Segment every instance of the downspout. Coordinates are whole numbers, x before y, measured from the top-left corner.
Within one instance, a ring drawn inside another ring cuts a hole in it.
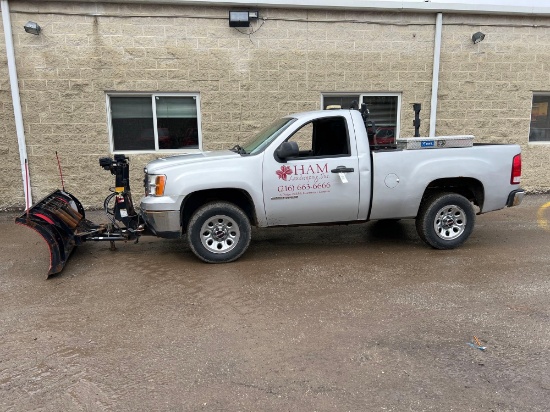
[[[436,26],[434,44],[434,56],[432,80],[432,94],[431,99],[429,137],[435,137],[437,116],[438,94],[439,81],[440,59],[442,28],[442,13],[438,13],[436,19]]]
[[[28,163],[21,105],[14,51],[13,38],[11,27],[11,21],[9,9],[8,0],[0,0],[0,6],[2,14],[8,67],[15,121],[19,150],[24,191],[26,210],[30,207],[32,203],[30,180],[28,172]]]

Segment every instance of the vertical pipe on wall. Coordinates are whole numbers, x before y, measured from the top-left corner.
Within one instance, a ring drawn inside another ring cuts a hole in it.
[[[442,28],[442,13],[438,13],[436,19],[436,26],[434,44],[434,60],[433,64],[432,87],[431,105],[430,110],[429,137],[435,137],[437,116],[438,93],[439,81],[440,59]]]
[[[7,58],[9,76],[16,128],[19,150],[24,193],[25,197],[26,209],[30,208],[32,201],[30,183],[30,179],[26,170],[27,154],[20,98],[17,73],[15,61],[15,57],[12,32],[11,27],[11,21],[9,9],[8,0],[0,0],[0,6],[2,14]]]

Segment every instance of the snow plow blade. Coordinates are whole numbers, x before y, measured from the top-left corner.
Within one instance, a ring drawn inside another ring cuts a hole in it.
[[[50,257],[50,264],[47,277],[62,271],[75,247],[87,241],[95,241],[110,242],[111,250],[116,250],[115,241],[121,241],[138,243],[139,238],[146,228],[140,216],[134,209],[130,190],[129,165],[129,160],[125,155],[118,154],[111,158],[103,158],[99,159],[100,166],[115,176],[115,186],[104,200],[104,210],[109,222],[97,225],[85,218],[85,212],[79,200],[71,194],[63,190],[57,190],[51,193],[33,206],[27,209],[25,213],[15,219],[15,223],[31,228],[42,236],[48,246]]]
[[[15,220],[17,224],[29,227],[39,233],[47,243],[50,255],[50,266],[47,276],[59,273],[64,267],[75,246],[81,244],[81,233],[95,229],[91,223],[84,218],[85,213],[81,204],[73,195],[64,191],[56,190],[37,203]]]

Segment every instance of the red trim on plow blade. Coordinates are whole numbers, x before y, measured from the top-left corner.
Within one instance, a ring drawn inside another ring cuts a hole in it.
[[[47,222],[53,225],[56,224],[53,221],[46,216],[42,215],[44,214],[35,213],[34,216],[41,218]]]

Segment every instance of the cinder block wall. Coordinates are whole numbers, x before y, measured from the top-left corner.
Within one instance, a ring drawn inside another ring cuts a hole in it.
[[[204,150],[227,148],[244,141],[274,118],[297,111],[319,109],[322,92],[402,92],[401,136],[413,135],[412,102],[423,103],[421,133],[427,135],[431,89],[435,15],[425,14],[260,9],[260,15],[269,19],[254,23],[247,35],[247,30],[228,27],[227,8],[147,5],[83,4],[28,1],[10,1],[34,201],[60,185],[54,151],[59,151],[65,176],[66,188],[80,198],[86,207],[99,207],[112,180],[108,173],[99,168],[97,158],[110,155],[105,96],[107,91],[180,92],[200,92]],[[491,24],[534,24],[541,19],[525,18],[456,16],[444,15],[438,134],[474,133],[479,141],[520,143],[524,152],[524,186],[532,190],[550,190],[550,168],[543,167],[550,156],[550,146],[529,146],[527,142],[532,91],[550,88],[548,64],[550,42],[547,28],[521,27],[498,27]],[[0,131],[8,144],[10,164],[6,174],[18,184],[21,178],[10,100],[6,80],[0,80],[0,112],[4,119]],[[134,193],[140,194],[143,167],[154,155],[131,155]],[[3,197],[1,207],[24,203],[21,187],[15,188],[8,198]],[[44,28],[39,37],[27,34],[21,29],[27,20],[35,20]],[[470,41],[471,34],[479,29],[487,34],[485,41],[475,46]],[[536,46],[526,46],[518,38],[533,40]],[[526,66],[522,57],[530,59]]]
[[[4,27],[0,19],[0,186],[2,189],[2,195],[0,199],[0,210],[20,208],[25,206],[19,151],[15,126],[7,62],[4,37]]]
[[[550,143],[543,145],[528,144],[528,140],[533,92],[550,92],[550,18],[541,17],[479,16],[444,15],[443,26],[437,134],[474,134],[477,141],[489,143],[513,143],[521,145],[523,165],[522,186],[532,192],[550,192]],[[487,36],[475,46],[470,37],[479,30]]]

